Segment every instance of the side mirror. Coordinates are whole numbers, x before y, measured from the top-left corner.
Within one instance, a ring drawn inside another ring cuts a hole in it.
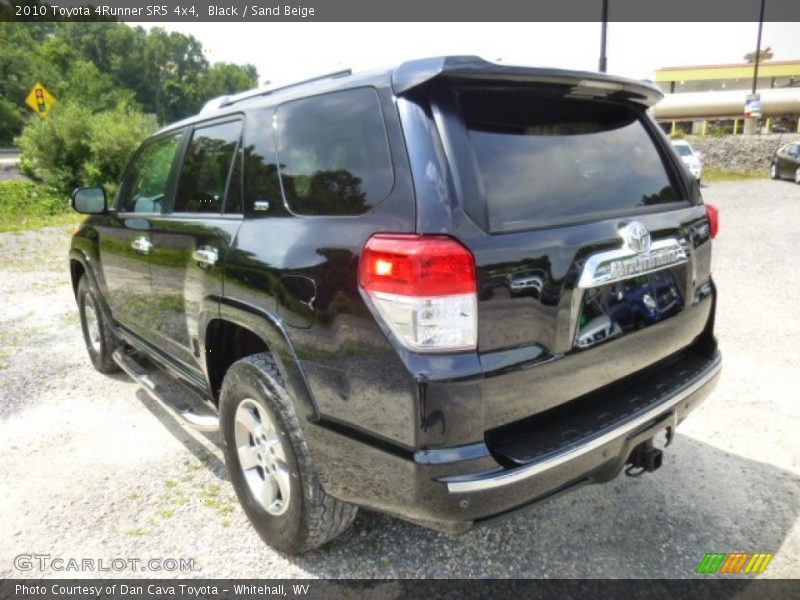
[[[700,152],[695,151],[695,155],[697,159],[702,159],[702,153]]]
[[[102,214],[107,211],[105,190],[99,187],[87,187],[85,188],[78,188],[72,193],[71,204],[73,209],[77,212],[83,214]]]

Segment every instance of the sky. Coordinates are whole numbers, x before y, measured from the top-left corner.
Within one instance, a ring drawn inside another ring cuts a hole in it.
[[[352,23],[279,23],[181,23],[139,24],[147,28],[155,26],[192,35],[202,42],[207,59],[211,62],[252,63],[258,68],[260,83],[286,83],[346,68],[360,71],[375,67],[390,66],[414,58],[447,54],[471,54],[511,64],[590,70],[597,70],[600,44],[600,23]],[[653,79],[655,70],[660,67],[743,62],[744,55],[756,49],[757,23],[612,23],[608,27],[608,73],[640,79]],[[800,60],[800,23],[768,23],[764,24],[762,48],[772,47],[775,60]]]

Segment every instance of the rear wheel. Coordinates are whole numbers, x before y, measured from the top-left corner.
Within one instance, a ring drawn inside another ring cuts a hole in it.
[[[777,164],[773,162],[770,167],[770,177],[775,180],[779,178],[778,170],[777,168]]]
[[[326,494],[319,481],[290,398],[272,356],[263,353],[244,358],[230,367],[223,382],[220,403],[220,415],[226,462],[232,484],[243,507],[257,532],[266,543],[285,553],[297,554],[319,547],[342,533],[355,519],[357,507],[340,501]]]
[[[110,373],[119,371],[118,365],[113,361],[112,354],[117,344],[116,340],[110,326],[101,312],[96,295],[92,290],[87,276],[83,275],[79,282],[77,292],[77,300],[84,340],[91,361],[96,370],[102,373]]]

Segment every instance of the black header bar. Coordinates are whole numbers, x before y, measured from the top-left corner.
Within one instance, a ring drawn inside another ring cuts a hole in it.
[[[602,17],[602,0],[105,0],[89,4],[82,0],[57,0],[47,3],[30,0],[0,0],[0,21],[74,21],[109,20],[148,22],[275,22],[298,21],[337,22],[554,22],[600,21]],[[759,17],[761,0],[609,0],[609,22],[756,22]],[[800,22],[800,0],[767,0],[764,21],[769,22]]]

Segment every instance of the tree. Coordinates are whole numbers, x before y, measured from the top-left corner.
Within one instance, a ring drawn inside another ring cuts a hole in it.
[[[767,47],[759,52],[759,62],[772,59],[773,57],[773,52],[771,47]],[[750,52],[745,55],[744,58],[748,63],[754,63],[756,54],[755,52]]]
[[[137,104],[145,113],[154,114],[161,125],[195,114],[209,98],[244,90],[256,85],[258,74],[252,65],[239,66],[225,63],[210,66],[204,56],[201,43],[194,37],[157,28],[148,31],[116,22],[92,22],[18,23],[0,22],[0,145],[8,144],[21,130],[31,112],[24,102],[34,84],[40,82],[52,92],[59,102],[76,102],[96,112],[121,105],[132,107]]]
[[[28,28],[15,23],[0,22],[0,145],[8,144],[20,130],[30,112],[24,102],[30,90],[37,81],[49,80],[53,78],[55,69],[47,63],[47,59],[37,52],[32,52],[31,49],[36,47],[37,40],[46,39],[48,29],[37,23]]]
[[[200,77],[199,88],[199,99],[203,102],[215,97],[243,91],[257,86],[257,71],[253,65],[247,65],[241,66],[229,63],[215,63]]]

